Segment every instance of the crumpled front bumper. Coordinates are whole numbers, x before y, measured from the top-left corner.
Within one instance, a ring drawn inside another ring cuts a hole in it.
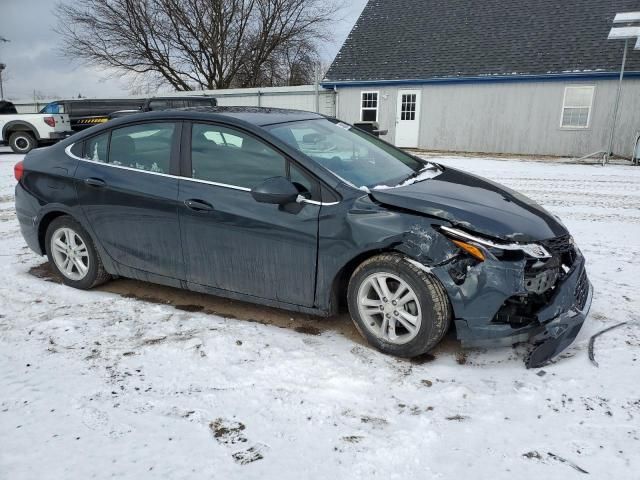
[[[587,279],[588,290],[586,302],[581,309],[575,306],[542,326],[544,330],[536,335],[535,333],[530,340],[537,346],[531,353],[526,361],[527,368],[537,368],[543,366],[569,346],[576,338],[589,312],[592,300],[593,292],[593,287],[590,281]],[[586,270],[584,274],[586,277]]]
[[[593,294],[593,288],[586,274],[585,261],[580,251],[576,248],[576,258],[571,270],[562,281],[557,284],[548,303],[536,312],[537,321],[518,328],[505,324],[492,322],[493,317],[500,306],[496,301],[498,295],[494,295],[489,301],[475,292],[466,291],[463,308],[456,308],[460,296],[451,296],[453,285],[447,285],[454,309],[468,314],[475,313],[475,318],[471,315],[456,316],[455,324],[458,338],[465,347],[485,347],[508,346],[524,342],[531,342],[536,346],[526,362],[527,368],[537,368],[547,363],[570,345],[578,334],[589,312]],[[478,274],[484,289],[499,291],[503,294],[505,299],[510,295],[518,294],[521,286],[513,282],[513,278],[521,276],[521,271],[514,265],[496,265],[479,266],[489,271],[486,275],[482,271]],[[485,313],[481,319],[479,312]]]

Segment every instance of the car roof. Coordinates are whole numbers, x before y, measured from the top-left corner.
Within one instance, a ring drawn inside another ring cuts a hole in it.
[[[151,96],[146,99],[148,100],[174,100],[197,99],[214,99],[217,97],[210,95],[206,95],[185,95],[179,96],[181,95],[171,96]]]
[[[128,115],[120,116],[100,125],[101,129],[115,128],[142,121],[162,121],[172,119],[199,121],[222,121],[226,119],[229,123],[248,124],[258,128],[270,125],[306,120],[315,120],[328,118],[318,113],[296,110],[262,107],[238,106],[195,106],[183,108],[168,108],[154,111],[135,113]],[[92,128],[85,131],[93,135],[99,131]]]
[[[212,114],[226,116],[235,118],[257,126],[262,126],[295,121],[325,118],[321,114],[299,110],[262,107],[228,106],[204,107],[192,107],[186,108],[165,110],[165,112],[178,112],[192,114],[194,118],[201,118],[207,114]]]

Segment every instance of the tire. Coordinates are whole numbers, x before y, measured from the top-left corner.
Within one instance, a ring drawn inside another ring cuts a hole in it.
[[[37,143],[35,137],[30,132],[22,131],[14,132],[9,136],[9,145],[13,152],[20,154],[25,154],[37,147]]]
[[[426,353],[437,345],[446,333],[451,323],[451,309],[447,294],[440,282],[433,276],[409,262],[402,255],[390,253],[375,256],[365,261],[356,269],[351,277],[348,288],[348,303],[350,315],[362,336],[374,347],[384,353],[400,357],[410,358]],[[388,298],[384,297],[384,284],[387,288]],[[402,284],[407,289],[400,292]],[[381,291],[384,298],[378,298]],[[385,317],[388,323],[385,329]]]
[[[76,288],[85,290],[90,289],[107,281],[111,278],[105,269],[88,232],[74,219],[70,216],[65,215],[55,218],[48,226],[45,237],[45,246],[48,259],[55,270],[62,278],[63,284]],[[68,259],[69,268],[65,270],[65,259]],[[70,246],[72,246],[75,251],[71,253]],[[63,244],[68,248],[62,248]]]

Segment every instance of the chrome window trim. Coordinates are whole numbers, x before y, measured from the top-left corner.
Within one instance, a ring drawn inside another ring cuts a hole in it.
[[[251,192],[250,188],[243,187],[227,184],[200,179],[178,176],[173,177],[179,179],[193,182],[207,184],[227,188],[247,192]]]
[[[242,191],[250,192],[251,189],[244,187],[237,186],[221,183],[186,177],[139,169],[103,162],[98,162],[88,159],[80,158],[70,152],[74,144],[71,144],[65,148],[65,153],[74,159],[94,164],[107,166],[109,167],[138,172],[160,176],[201,183],[237,190]]]
[[[251,189],[244,187],[210,181],[175,175],[149,171],[135,168],[112,164],[104,162],[99,162],[92,160],[78,157],[71,152],[71,148],[76,144],[72,143],[65,148],[65,153],[70,157],[77,160],[94,164],[108,166],[108,167],[144,173],[171,178],[199,183],[236,190],[238,191],[251,192]],[[340,202],[327,202],[325,203],[313,200],[304,199],[297,202],[323,206],[330,206],[338,204]]]
[[[298,195],[296,199],[296,203],[307,204],[322,206],[331,206],[336,205],[339,203],[338,201],[334,202],[323,202],[307,199],[302,195]]]

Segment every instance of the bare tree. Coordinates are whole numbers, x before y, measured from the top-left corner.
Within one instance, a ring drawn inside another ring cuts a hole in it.
[[[98,66],[115,68],[149,84],[165,83],[178,90],[211,89],[308,83],[313,77],[313,63],[318,61],[318,44],[330,40],[329,27],[342,4],[342,0],[77,0],[72,3],[61,3],[56,6],[57,30],[64,39],[64,55]]]

